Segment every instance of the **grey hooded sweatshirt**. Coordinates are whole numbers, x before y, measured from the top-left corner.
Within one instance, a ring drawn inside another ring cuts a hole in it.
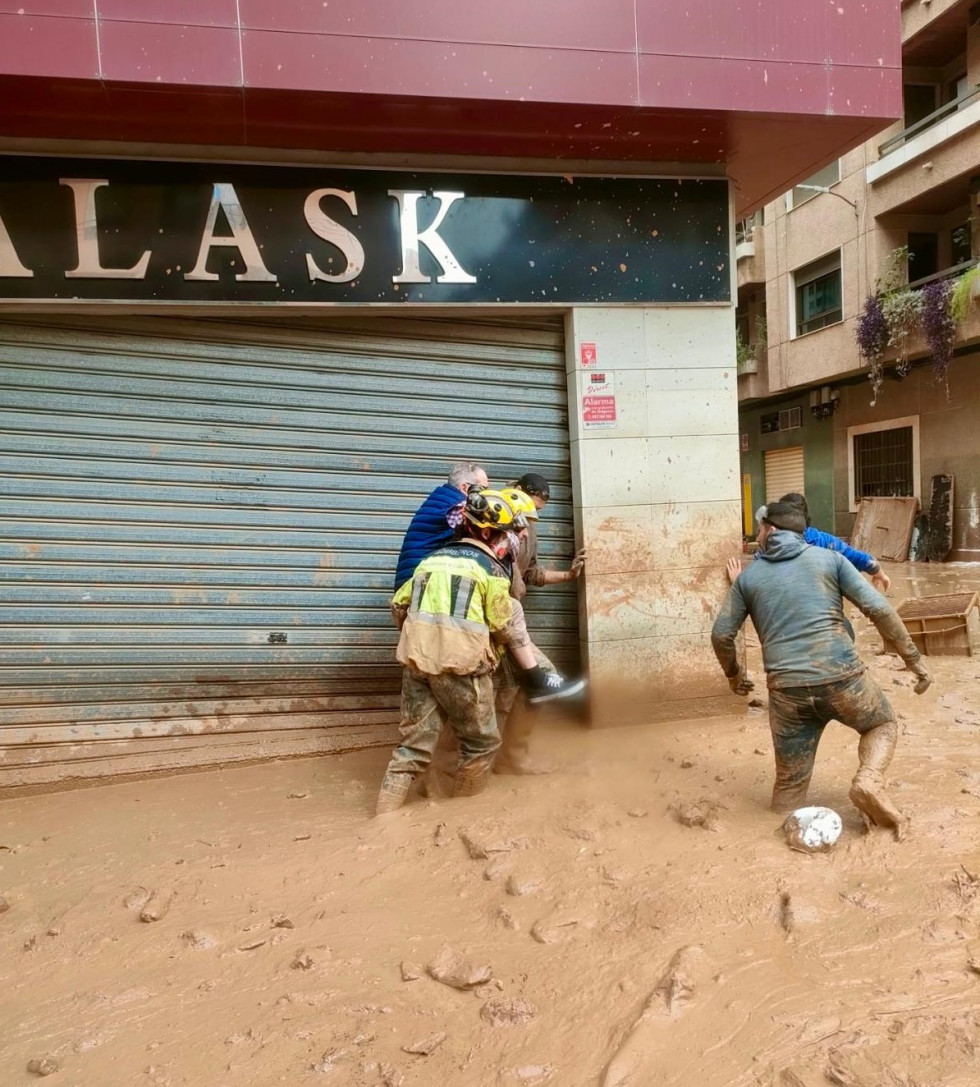
[[[746,618],[750,616],[760,638],[768,687],[777,689],[828,684],[860,674],[865,668],[844,625],[843,598],[847,598],[864,613],[911,667],[921,658],[896,612],[882,595],[869,585],[841,553],[808,545],[800,534],[787,530],[772,531],[760,556],[737,578],[714,624],[711,635],[713,648],[726,676],[734,676],[738,669],[735,638]]]

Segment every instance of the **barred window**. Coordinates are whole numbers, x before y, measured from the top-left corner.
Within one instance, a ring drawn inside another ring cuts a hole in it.
[[[913,466],[913,434],[911,425],[897,428],[855,435],[853,439],[854,443],[855,496],[857,500],[872,497],[904,497],[914,495]]]
[[[920,480],[919,419],[917,415],[848,427],[848,471],[849,509],[854,512],[862,499],[877,497],[920,497]]]

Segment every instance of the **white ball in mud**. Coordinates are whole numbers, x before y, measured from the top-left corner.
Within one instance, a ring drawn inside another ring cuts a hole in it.
[[[838,813],[829,808],[818,806],[810,806],[795,810],[788,816],[783,825],[787,843],[793,849],[810,853],[830,851],[837,842],[842,831],[842,821]]]

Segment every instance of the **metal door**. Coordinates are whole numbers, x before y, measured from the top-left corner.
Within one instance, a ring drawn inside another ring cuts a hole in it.
[[[501,484],[532,468],[552,479],[554,497],[541,522],[541,556],[567,561],[573,553],[565,372],[561,318],[456,320],[381,316],[366,318],[247,321],[165,318],[0,320],[0,745],[0,784],[22,784],[325,751],[389,742],[397,716],[399,676],[387,603],[399,544],[413,511],[457,458],[479,460]],[[574,590],[532,590],[528,610],[534,638],[561,664],[575,666],[578,614]]]

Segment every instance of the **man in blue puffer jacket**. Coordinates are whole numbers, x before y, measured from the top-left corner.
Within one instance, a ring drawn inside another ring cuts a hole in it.
[[[484,490],[489,486],[488,476],[481,466],[466,461],[454,464],[446,483],[432,491],[412,518],[401,547],[394,583],[394,592],[412,578],[419,564],[441,547],[452,542],[455,529],[447,522],[447,513],[454,507],[462,504],[471,489]]]

